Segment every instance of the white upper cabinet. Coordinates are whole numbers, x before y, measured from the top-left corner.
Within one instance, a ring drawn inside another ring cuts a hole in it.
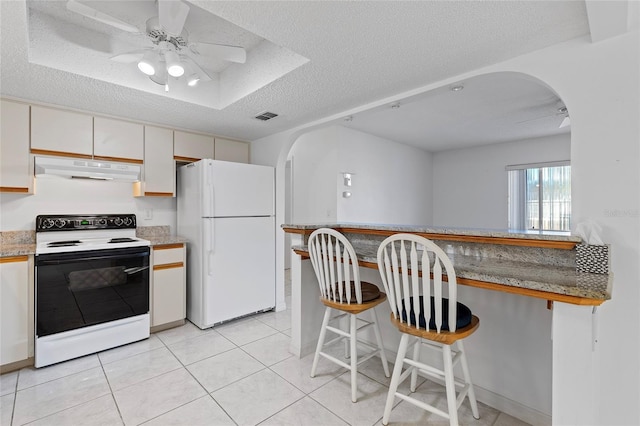
[[[187,161],[191,162],[206,158],[210,159],[214,159],[214,137],[205,135],[180,131],[174,131],[174,158],[179,161]]]
[[[243,163],[249,163],[249,143],[221,138],[215,137],[215,152],[214,159],[219,160]]]
[[[94,145],[93,150],[94,158],[103,160],[120,161],[136,163],[142,163],[144,155],[144,127],[142,124],[100,117],[94,117]]]
[[[170,197],[175,196],[175,169],[173,135],[173,131],[169,129],[152,126],[144,126],[144,178],[141,184],[141,190],[136,192],[136,196],[166,196]]]
[[[31,153],[38,154],[55,155],[87,158],[91,158],[93,154],[93,119],[91,115],[33,105],[31,109]]]
[[[30,162],[29,155],[29,121],[30,107],[26,104],[2,100],[0,107],[0,180],[0,192],[32,193],[32,172],[29,166]]]

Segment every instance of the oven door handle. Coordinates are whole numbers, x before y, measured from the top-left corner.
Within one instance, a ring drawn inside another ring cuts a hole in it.
[[[144,266],[142,267],[135,267],[124,269],[123,272],[129,275],[143,271],[150,268],[148,267],[150,266]]]
[[[102,253],[98,255],[91,255],[86,253],[80,254],[79,252],[57,253],[36,255],[35,260],[36,266],[53,265],[69,263],[76,263],[82,261],[91,261],[109,259],[109,260],[118,259],[130,259],[140,257],[149,257],[149,250],[147,246],[146,250],[131,252],[124,252],[122,251],[110,254]]]

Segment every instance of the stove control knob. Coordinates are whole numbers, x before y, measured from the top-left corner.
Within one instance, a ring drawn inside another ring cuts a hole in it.
[[[42,224],[41,224],[44,229],[48,229],[53,227],[54,225],[54,221],[50,219],[47,219],[43,220]]]
[[[131,218],[127,217],[124,220],[124,224],[128,226],[132,224]]]
[[[58,219],[55,221],[55,225],[57,228],[61,228],[65,226],[66,222],[66,221],[62,219]]]
[[[107,224],[107,220],[103,218],[104,219],[99,219],[98,222],[99,225],[105,225]]]
[[[123,222],[122,218],[118,217],[116,217],[114,221],[114,224],[118,226],[121,226]]]

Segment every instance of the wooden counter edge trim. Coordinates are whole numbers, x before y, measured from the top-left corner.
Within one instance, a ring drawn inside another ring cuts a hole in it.
[[[21,262],[28,261],[28,255],[20,255],[16,256],[0,257],[0,263],[4,263]]]
[[[60,156],[78,158],[87,159],[92,160],[93,156],[89,154],[83,154],[60,151],[57,151],[37,149],[30,149],[31,154],[40,155]]]
[[[180,268],[184,267],[184,263],[182,262],[173,262],[175,263],[171,263],[156,265],[154,265],[153,268],[154,271],[167,269]]]
[[[367,235],[372,235],[389,236],[404,232],[425,237],[432,240],[453,241],[460,241],[478,243],[508,245],[528,247],[549,248],[571,250],[579,243],[571,241],[547,240],[482,236],[445,234],[405,231],[379,230],[354,228],[343,227],[345,228],[332,228],[339,232],[346,233],[351,233]],[[310,235],[315,229],[301,229],[284,227],[283,230],[287,233],[306,235]]]
[[[172,243],[168,244],[164,244],[152,246],[153,250],[162,250],[171,249],[182,248],[184,247],[184,243]]]
[[[459,284],[479,288],[526,296],[537,298],[549,301],[554,301],[567,303],[584,306],[599,306],[606,300],[595,299],[549,292],[512,286],[469,279],[458,277],[457,280]],[[373,269],[378,269],[377,263],[360,261],[358,265]],[[304,259],[309,259],[309,252],[294,249],[293,251]]]

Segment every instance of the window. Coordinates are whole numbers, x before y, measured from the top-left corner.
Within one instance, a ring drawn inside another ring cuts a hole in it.
[[[509,189],[509,229],[526,229],[564,231],[570,231],[571,209],[571,172],[569,162],[562,162],[507,166]]]

